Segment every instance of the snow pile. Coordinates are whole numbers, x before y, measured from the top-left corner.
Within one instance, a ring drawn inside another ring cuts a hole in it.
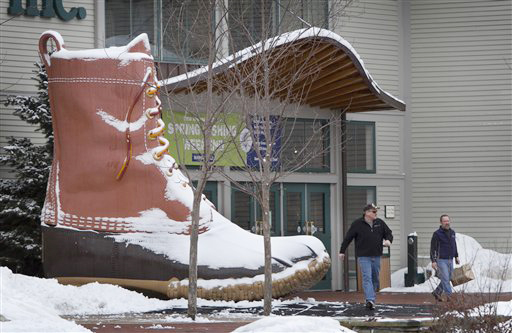
[[[31,299],[25,294],[14,295],[9,291],[2,288],[1,293],[2,302],[0,312],[9,321],[3,322],[0,321],[0,332],[28,332],[26,331],[36,332],[92,332],[81,326],[76,324],[72,321],[68,321],[59,317],[58,313],[54,310],[46,306]]]
[[[356,332],[340,325],[338,321],[334,319],[326,317],[293,316],[277,316],[275,317],[267,317],[256,321],[238,328],[232,332],[313,332],[354,333]]]
[[[59,284],[56,279],[44,279],[12,273],[7,267],[0,267],[2,299],[5,310],[9,308],[9,299],[30,299],[36,304],[43,304],[45,308],[59,315],[70,315],[109,314],[129,312],[143,312],[169,308],[173,305],[166,301],[150,298],[139,293],[127,290],[117,286],[105,284],[93,283],[85,285],[79,287]]]
[[[131,312],[139,312],[163,309],[173,307],[169,302],[156,299],[151,299],[141,294],[112,285],[94,283],[78,287],[61,285],[54,279],[44,279],[17,274],[13,274],[7,267],[0,267],[0,286],[1,304],[0,313],[9,321],[0,323],[0,332],[34,331],[41,332],[88,332],[90,331],[70,321],[66,321],[58,316],[63,315],[73,315],[104,314]]]
[[[454,292],[470,292],[474,293],[481,292],[489,293],[512,292],[512,253],[508,254],[504,254],[491,250],[483,248],[474,238],[457,232],[456,236],[458,252],[461,265],[467,263],[471,264],[475,279],[465,284],[454,287]],[[392,274],[391,279],[392,287],[380,290],[384,292],[431,292],[436,288],[439,283],[439,279],[433,276],[421,284],[410,287],[404,287],[404,274],[408,268],[402,268]],[[419,273],[425,269],[432,271],[431,263],[427,267],[423,268],[419,267]]]
[[[512,318],[512,305],[512,300],[510,301],[506,301],[490,303],[485,304],[469,310],[467,313],[463,313],[455,311],[448,313],[449,316],[454,316],[459,318],[463,320],[468,320],[468,317],[479,318],[485,322],[484,316],[502,316]],[[496,326],[490,331],[497,332],[512,332],[512,319],[509,319],[505,321],[500,323]],[[464,332],[460,329],[458,329],[454,332]],[[480,332],[480,330],[475,330],[475,332]]]
[[[182,308],[187,308],[187,300],[183,299],[163,300],[149,298],[139,293],[127,290],[113,285],[94,283],[84,285],[79,287],[59,284],[56,279],[45,279],[12,273],[7,267],[0,267],[0,314],[8,321],[0,322],[0,332],[91,332],[83,327],[59,317],[65,315],[105,315],[155,311],[177,307]],[[263,301],[243,301],[239,302],[229,301],[214,301],[198,299],[198,306],[242,308],[259,307],[263,306]],[[172,315],[165,318],[165,322],[192,322],[190,318],[184,316]],[[303,301],[296,298],[292,300],[274,300],[273,305],[289,304]],[[197,317],[195,322],[209,322],[209,318]],[[253,314],[247,315],[252,318]]]
[[[476,316],[489,315],[494,315],[512,317],[512,300],[510,301],[506,301],[491,303],[486,304],[470,310],[470,315]]]

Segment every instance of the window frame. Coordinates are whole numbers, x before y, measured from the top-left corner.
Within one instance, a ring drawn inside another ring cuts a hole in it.
[[[163,46],[163,0],[152,0],[154,22],[153,26],[149,27],[154,34],[154,38],[153,42],[154,48],[152,52],[155,62],[171,64],[182,64],[183,60],[186,65],[206,65],[207,59],[201,60],[190,58],[183,59],[179,57],[175,58],[168,58],[164,59],[162,54]],[[270,1],[272,24],[272,32],[270,37],[286,32],[282,30],[283,9],[281,4],[281,0]],[[328,29],[330,24],[329,19],[329,1],[326,0],[322,10],[324,14],[324,21]],[[133,29],[132,20],[133,15],[132,10],[132,0],[129,0],[126,4],[129,8],[129,21],[130,33]],[[232,49],[231,45],[218,48],[216,52],[220,54],[230,53]],[[304,20],[305,7],[310,5],[307,3],[302,3],[301,13],[295,13]],[[219,20],[219,14],[217,9],[214,14],[213,25]],[[107,22],[104,23],[104,32],[105,40],[111,36],[107,36]],[[104,12],[107,13],[107,0],[104,3]],[[302,23],[299,25],[303,26],[306,24]]]
[[[377,151],[376,142],[376,122],[372,121],[348,120],[346,122],[347,137],[347,141],[345,145],[347,152],[346,157],[347,155],[347,173],[366,174],[377,174],[377,158],[376,149]],[[370,124],[372,133],[372,155],[373,161],[371,169],[364,168],[366,169],[360,168],[350,168],[348,164],[349,163],[348,158],[348,146],[350,143],[348,136],[348,125],[366,126]]]
[[[309,121],[312,124],[316,122],[320,122],[322,126],[326,126],[322,130],[324,138],[324,144],[326,148],[325,155],[325,163],[326,167],[322,168],[306,167],[301,168],[295,171],[295,173],[300,172],[323,173],[331,173],[331,152],[332,150],[330,145],[331,141],[330,135],[331,133],[330,124],[328,124],[328,119],[322,119],[300,118],[286,118],[285,120],[286,122],[290,121],[295,122],[303,121],[305,122]],[[282,163],[280,163],[282,168],[283,168]],[[283,151],[281,148],[281,155]]]

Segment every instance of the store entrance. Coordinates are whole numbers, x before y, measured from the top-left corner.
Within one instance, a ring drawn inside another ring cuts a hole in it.
[[[272,236],[312,235],[320,239],[330,254],[330,184],[306,184],[285,183],[281,184],[273,184],[270,201],[271,219],[272,223],[271,228]],[[239,190],[233,189],[232,194],[232,221],[245,229],[259,234],[258,223],[261,219],[261,209],[252,197]],[[329,270],[324,279],[311,289],[331,289],[331,270]]]
[[[330,188],[329,184],[283,184],[283,210],[284,226],[283,230],[285,236],[296,235],[313,235],[321,240],[330,254]],[[311,289],[331,289],[331,270],[329,270],[322,280]]]

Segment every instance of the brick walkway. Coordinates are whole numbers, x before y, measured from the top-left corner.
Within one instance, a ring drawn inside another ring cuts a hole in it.
[[[114,322],[110,321],[101,321],[94,323],[81,323],[80,319],[75,321],[96,333],[122,333],[163,332],[209,332],[213,333],[230,332],[239,327],[247,324],[251,321],[250,317],[244,316],[240,321],[236,321],[184,323],[165,322],[159,321],[152,322],[145,320],[144,323],[131,321],[129,317],[124,316],[123,319],[118,319]],[[432,310],[436,304],[431,294],[427,293],[377,293],[377,305],[383,308],[389,305],[409,305]],[[334,302],[351,303],[352,307],[361,308],[363,306],[353,303],[361,303],[364,298],[362,293],[347,292],[318,291],[320,292],[303,292],[292,295],[286,299],[292,299],[296,297],[306,300],[313,297],[317,302]],[[499,300],[504,301],[512,300],[512,293],[505,293],[498,295],[488,295],[476,294],[464,295],[463,299],[453,300],[466,307],[472,307],[482,303]],[[389,306],[388,308],[393,309],[393,313],[386,312],[384,316],[380,315],[378,316],[393,318],[406,318],[411,314],[404,312],[407,307],[397,307]],[[259,318],[256,314],[253,321]]]

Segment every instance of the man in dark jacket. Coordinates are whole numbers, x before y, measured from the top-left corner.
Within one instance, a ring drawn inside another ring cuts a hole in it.
[[[366,302],[366,308],[373,310],[375,307],[375,292],[379,290],[380,280],[379,282],[380,261],[383,251],[383,246],[390,246],[393,239],[392,232],[385,222],[377,217],[377,213],[378,207],[373,204],[369,204],[363,208],[363,216],[352,223],[341,245],[339,257],[343,261],[346,250],[352,240],[355,239],[355,252],[362,275],[362,286],[364,291]]]
[[[437,276],[441,279],[440,283],[432,293],[436,300],[441,301],[443,300],[442,295],[445,294],[448,298],[452,292],[450,282],[453,271],[453,259],[455,258],[456,263],[460,265],[457,248],[456,239],[456,235],[453,229],[450,228],[451,221],[449,215],[443,214],[440,218],[440,228],[434,232],[431,241],[430,256],[433,269],[436,270]]]

